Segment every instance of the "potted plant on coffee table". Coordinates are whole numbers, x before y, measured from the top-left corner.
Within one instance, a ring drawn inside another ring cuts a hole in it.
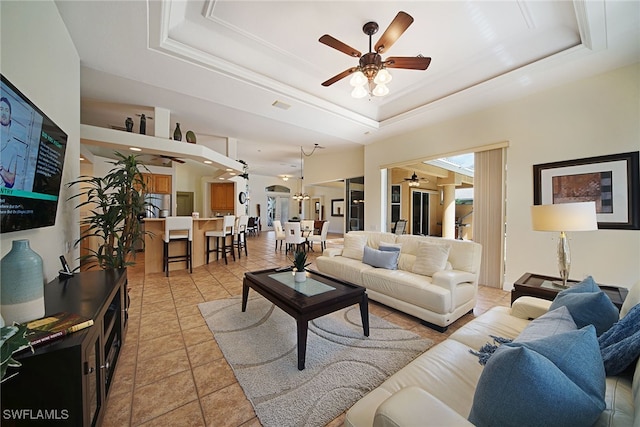
[[[302,282],[306,280],[306,267],[311,264],[306,262],[307,256],[306,252],[302,251],[296,251],[294,254],[293,266],[294,270],[294,282]]]

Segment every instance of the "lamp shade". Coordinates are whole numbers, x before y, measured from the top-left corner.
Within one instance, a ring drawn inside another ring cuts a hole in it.
[[[597,220],[595,202],[590,202],[568,203],[545,205],[535,205],[531,207],[532,229],[538,231],[582,231],[597,230]]]

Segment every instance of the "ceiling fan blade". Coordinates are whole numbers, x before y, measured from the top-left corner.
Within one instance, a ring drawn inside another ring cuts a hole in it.
[[[402,11],[400,11],[379,39],[375,46],[375,50],[377,53],[381,53],[389,49],[414,21],[413,17]]]
[[[185,163],[185,161],[181,159],[171,156],[164,155],[160,155],[161,158],[169,159],[169,160],[177,162],[183,164]]]
[[[326,45],[342,52],[350,56],[358,58],[361,56],[361,52],[353,48],[342,42],[327,34],[326,34],[321,37],[318,41]]]
[[[346,70],[342,72],[322,83],[323,86],[329,86],[338,81],[346,77],[356,71],[357,71],[357,67],[353,67]]]
[[[430,64],[432,58],[428,57],[389,57],[385,62],[385,66],[388,68],[415,69],[416,70],[426,70]]]

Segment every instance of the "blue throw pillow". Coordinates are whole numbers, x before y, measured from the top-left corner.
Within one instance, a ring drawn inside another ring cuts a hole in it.
[[[400,252],[401,250],[401,244],[381,243],[379,245],[379,250],[383,251],[396,252]]]
[[[514,341],[506,338],[490,335],[493,339],[494,343],[488,343],[483,346],[477,351],[470,349],[469,352],[477,356],[481,365],[485,365],[501,344],[512,342],[521,342],[534,340],[557,334],[575,330],[577,329],[576,325],[566,307],[562,306],[555,310],[546,312],[546,313],[530,322]]]
[[[629,311],[626,316],[613,325],[608,331],[601,335],[598,339],[607,376],[612,376],[620,374],[632,364],[640,355],[640,303]]]
[[[374,267],[383,268],[393,270],[397,270],[398,261],[400,253],[399,251],[383,251],[374,249],[368,246],[364,247],[363,263],[370,265]]]
[[[534,340],[578,329],[567,307],[562,306],[554,310],[549,310],[546,313],[530,322],[513,342],[521,342]]]
[[[489,360],[477,384],[469,420],[477,426],[516,426],[520,427],[549,425],[578,426],[592,425],[605,408],[605,374],[594,327],[589,325],[583,329],[567,332],[536,340],[503,344]]]
[[[578,328],[591,324],[595,326],[597,335],[599,336],[610,328],[619,319],[619,311],[606,294],[600,289],[591,276],[588,276],[585,280],[558,293],[548,310],[553,310],[561,306],[566,306],[571,314]]]

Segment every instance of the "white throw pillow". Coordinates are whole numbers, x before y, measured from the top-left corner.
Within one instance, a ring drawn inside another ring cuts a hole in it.
[[[438,271],[445,270],[450,249],[450,245],[427,242],[421,242],[419,245],[412,271],[415,273],[424,275],[431,276]]]
[[[366,245],[367,238],[366,234],[357,234],[347,233],[344,237],[344,248],[342,254],[342,256],[362,261],[363,257],[364,250],[364,246]]]

